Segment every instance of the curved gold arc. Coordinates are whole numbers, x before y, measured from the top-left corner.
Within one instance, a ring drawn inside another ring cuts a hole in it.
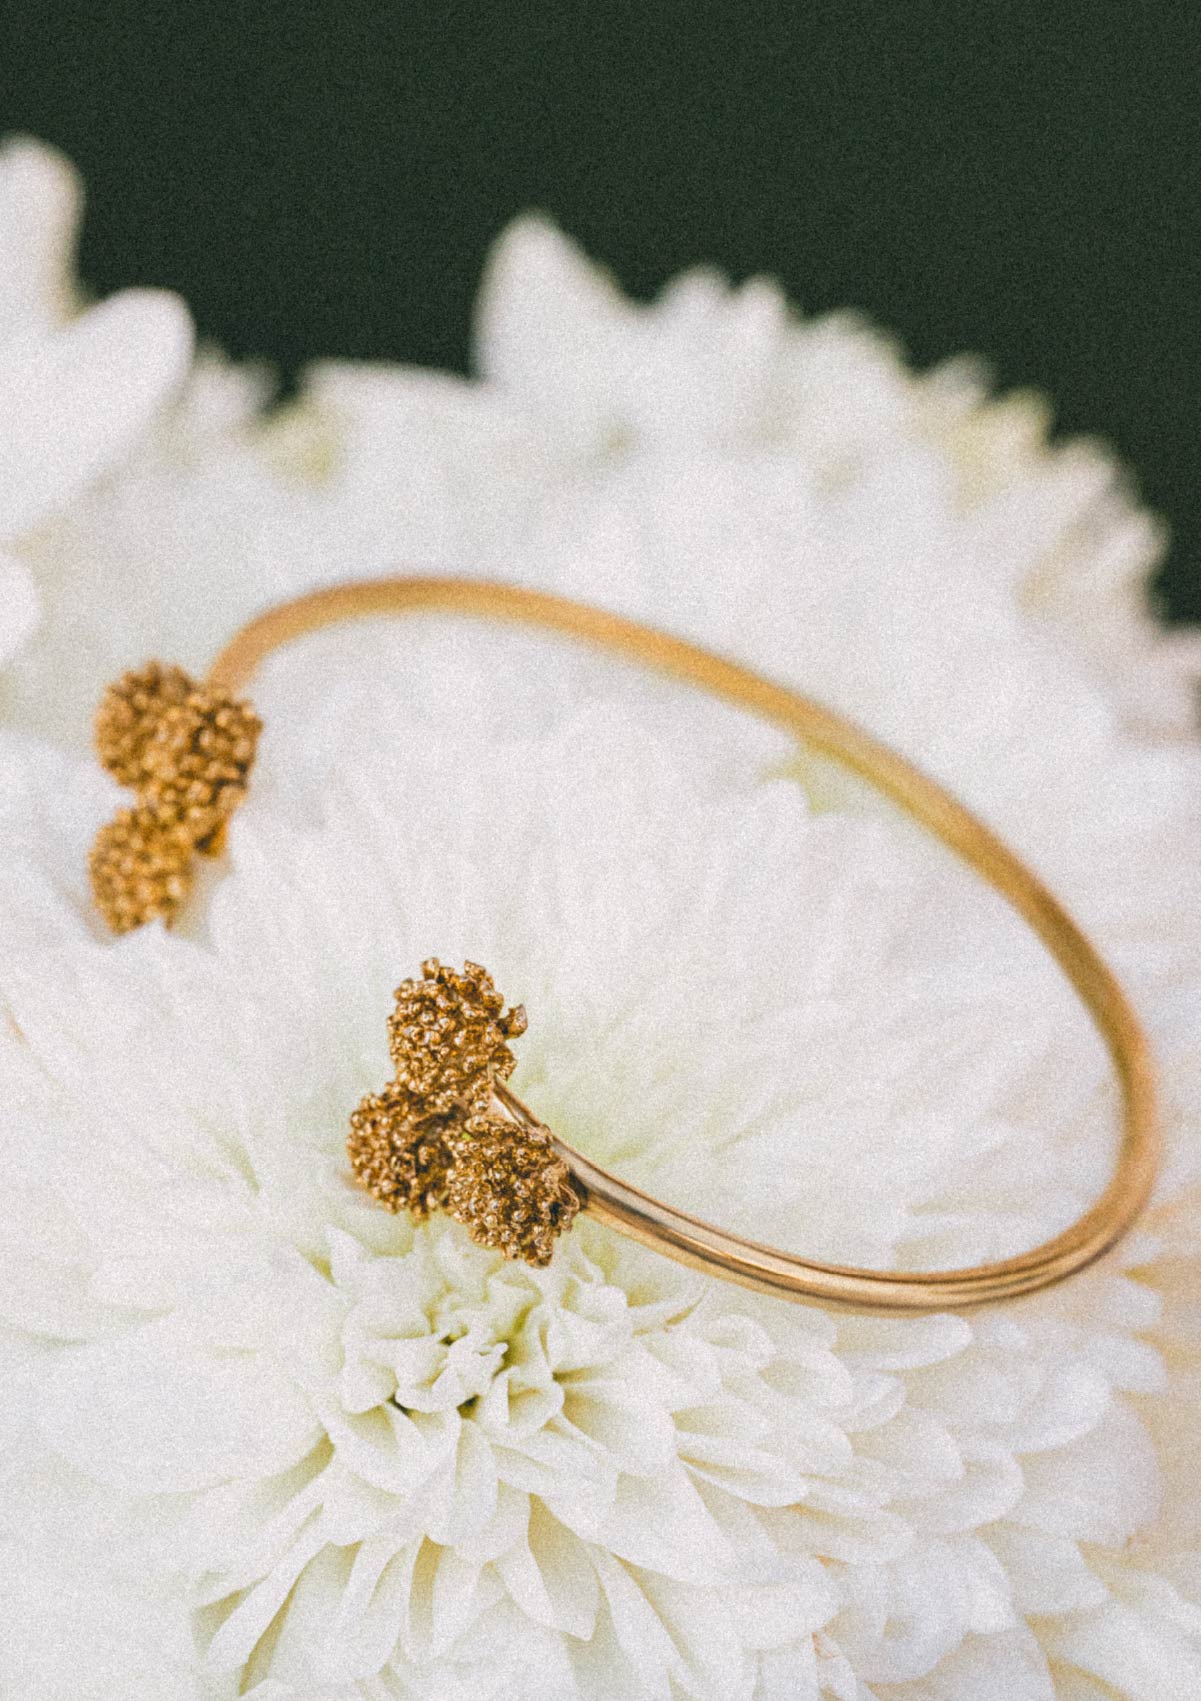
[[[605,1171],[555,1137],[591,1216],[684,1263],[764,1293],[878,1312],[914,1312],[963,1307],[1015,1297],[1060,1281],[1099,1258],[1125,1233],[1149,1199],[1159,1158],[1154,1074],[1147,1039],[1118,981],[1064,908],[1003,841],[950,794],[890,748],[830,709],[717,654],[619,615],[554,595],[483,580],[435,577],[395,577],[334,585],[270,609],[243,628],[219,655],[209,674],[210,682],[241,689],[264,657],[282,645],[335,622],[421,611],[508,621],[562,633],[695,687],[772,722],[864,778],[948,846],[1023,917],[1059,965],[1085,1005],[1108,1048],[1122,1091],[1122,1133],[1115,1173],[1097,1202],[1066,1230],[1028,1252],[994,1263],[937,1272],[886,1272],[818,1263],[740,1238],[654,1199]],[[532,1113],[506,1089],[500,1095],[510,1113],[533,1125]]]

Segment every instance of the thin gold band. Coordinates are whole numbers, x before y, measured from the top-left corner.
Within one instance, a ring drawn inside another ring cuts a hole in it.
[[[928,1273],[886,1272],[818,1263],[746,1240],[673,1209],[599,1168],[555,1136],[554,1142],[590,1215],[651,1247],[707,1273],[777,1296],[880,1312],[922,1312],[1004,1300],[1056,1283],[1098,1259],[1128,1230],[1150,1196],[1158,1160],[1154,1075],[1147,1041],[1118,981],[1060,904],[997,836],[954,798],[896,753],[834,712],[725,658],[620,616],[557,596],[486,581],[445,578],[399,577],[340,584],[277,606],[250,622],[225,648],[210,670],[209,683],[239,689],[269,652],[314,630],[346,620],[425,610],[527,624],[563,633],[693,686],[768,720],[861,776],[934,834],[1005,898],[1040,938],[1080,997],[1108,1048],[1122,1091],[1122,1133],[1115,1173],[1098,1201],[1068,1229],[1030,1251],[995,1263]],[[540,1126],[528,1108],[502,1085],[497,1094],[509,1113],[528,1126]]]

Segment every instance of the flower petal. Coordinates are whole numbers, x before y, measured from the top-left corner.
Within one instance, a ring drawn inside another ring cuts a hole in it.
[[[21,649],[35,630],[41,613],[41,601],[30,573],[22,564],[0,550],[0,668]]]
[[[48,1441],[85,1474],[134,1494],[192,1492],[226,1480],[274,1474],[299,1461],[320,1440],[321,1430],[306,1402],[285,1376],[262,1357],[249,1355],[222,1357],[167,1339],[161,1326],[153,1325],[131,1336],[74,1350],[65,1357],[48,1390],[41,1425]]]
[[[193,346],[189,315],[176,297],[159,291],[129,290],[88,311],[69,327],[47,334],[23,333],[0,349],[0,538],[16,536],[30,530],[127,454],[185,377]]]

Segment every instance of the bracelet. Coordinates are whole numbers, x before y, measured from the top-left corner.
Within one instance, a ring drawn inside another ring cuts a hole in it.
[[[96,903],[115,932],[158,916],[169,923],[187,896],[192,856],[220,851],[230,815],[246,789],[260,722],[237,694],[270,651],[331,623],[421,610],[521,623],[561,633],[685,683],[774,724],[869,782],[959,856],[1025,920],[1064,972],[1107,1046],[1121,1089],[1121,1139],[1114,1174],[1097,1202],[1065,1230],[1028,1252],[993,1263],[933,1272],[880,1271],[815,1262],[740,1237],[663,1203],[600,1168],[546,1129],[506,1085],[514,1060],[508,1045],[526,1026],[522,1008],[509,1010],[479,964],[452,971],[431,958],[399,991],[388,1031],[396,1078],[353,1111],[348,1149],[355,1175],[384,1205],[422,1216],[442,1207],[463,1221],[476,1241],[542,1266],[578,1211],[704,1273],[781,1297],[878,1312],[920,1312],[1000,1301],[1057,1283],[1101,1257],[1129,1228],[1151,1195],[1158,1159],[1154,1075],[1147,1040],[1118,981],[1063,907],[994,832],[908,761],[837,713],[726,658],[630,619],[562,597],[482,580],[396,577],[335,585],[274,607],[247,624],[220,653],[202,686],[178,669],[152,664],[110,687],[97,715],[97,744],[104,766],[139,794],[98,836],[89,867]]]

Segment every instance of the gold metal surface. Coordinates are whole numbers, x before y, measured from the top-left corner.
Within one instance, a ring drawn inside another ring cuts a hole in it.
[[[221,653],[208,676],[211,684],[237,691],[271,650],[334,622],[420,611],[507,621],[560,632],[712,694],[783,728],[805,744],[858,773],[948,846],[1029,924],[1078,993],[1108,1048],[1122,1091],[1122,1131],[1115,1173],[1098,1201],[1069,1228],[1028,1252],[991,1264],[928,1273],[884,1272],[818,1263],[739,1238],[657,1201],[608,1173],[552,1135],[588,1214],[657,1250],[715,1276],[786,1298],[881,1312],[919,1312],[1001,1301],[1056,1283],[1098,1259],[1128,1229],[1150,1196],[1158,1159],[1154,1076],[1146,1039],[1119,983],[1062,906],[996,835],[944,790],[899,755],[833,711],[718,655],[615,614],[540,592],[467,579],[402,577],[336,585],[271,609],[247,625]],[[527,1108],[501,1084],[496,1093],[508,1112],[530,1129],[542,1126]]]
[[[388,1025],[394,1077],[381,1092],[367,1095],[351,1116],[347,1149],[355,1179],[390,1211],[406,1210],[420,1221],[437,1209],[447,1209],[479,1244],[542,1268],[550,1263],[557,1237],[569,1229],[581,1205],[567,1166],[548,1131],[528,1117],[514,1117],[496,1094],[517,1061],[508,1043],[527,1029],[524,1007],[507,1008],[486,968],[469,961],[458,971],[431,957],[395,991],[395,1008]]]
[[[126,933],[158,917],[170,926],[192,889],[195,855],[219,855],[227,822],[245,794],[261,725],[251,709],[217,686],[200,686],[180,669],[153,663],[127,673],[107,688],[98,709],[94,729],[95,749],[103,767],[137,794],[137,806],[122,810],[98,832],[88,863],[93,901],[113,933]]]

